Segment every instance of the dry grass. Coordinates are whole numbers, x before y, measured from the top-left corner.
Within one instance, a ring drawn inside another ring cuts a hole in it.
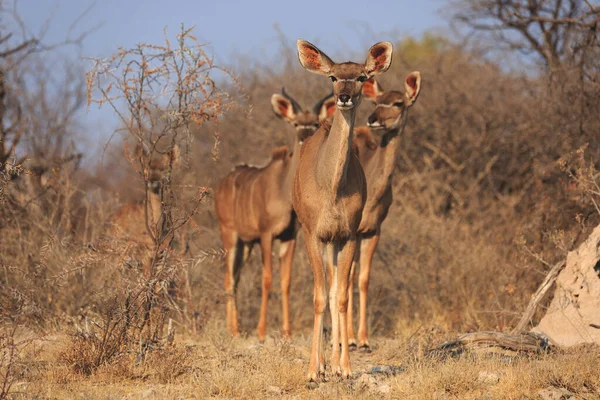
[[[355,379],[343,382],[330,376],[315,389],[307,389],[305,378],[310,343],[308,337],[298,337],[291,343],[270,339],[262,346],[253,338],[232,340],[223,329],[214,325],[200,336],[177,340],[173,346],[149,352],[144,360],[136,359],[134,354],[125,354],[100,367],[91,375],[77,373],[59,356],[69,344],[68,336],[58,334],[36,342],[20,356],[23,374],[13,387],[12,398],[90,399],[133,398],[177,399],[182,398],[239,398],[252,399],[275,398],[333,398],[467,399],[537,399],[539,390],[550,388],[566,389],[577,399],[600,399],[600,376],[596,371],[600,360],[600,349],[596,347],[583,347],[541,356],[504,357],[467,355],[457,359],[425,357],[420,350],[449,336],[434,328],[403,332],[393,339],[374,337],[375,351],[370,354],[354,353],[352,360]],[[373,372],[372,367],[400,366],[391,374]]]

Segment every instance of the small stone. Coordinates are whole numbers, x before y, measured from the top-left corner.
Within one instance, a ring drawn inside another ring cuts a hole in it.
[[[387,384],[381,384],[379,385],[378,385],[377,389],[380,393],[385,394],[390,393],[391,389],[389,385]]]
[[[486,371],[480,371],[478,377],[478,381],[485,384],[491,385],[495,384],[499,382],[500,378],[498,374]]]
[[[282,389],[276,386],[268,386],[267,389],[268,392],[273,394],[276,395],[281,396],[282,394]]]
[[[549,387],[538,391],[539,398],[542,400],[561,400],[570,399],[573,395],[571,392],[564,388]]]
[[[357,380],[357,383],[361,386],[368,387],[366,388],[371,388],[377,385],[377,381],[372,375],[368,374],[361,374]]]
[[[306,386],[307,389],[312,390],[319,388],[319,384],[318,383],[314,381],[311,381],[307,383]]]
[[[156,393],[156,390],[153,388],[149,388],[151,389],[148,389],[143,392],[142,391],[141,398],[144,399],[148,399],[152,397],[155,397]]]
[[[388,376],[393,376],[399,373],[404,371],[404,368],[399,366],[389,365],[384,365],[382,366],[375,366],[371,367],[370,372],[372,374],[382,374]]]

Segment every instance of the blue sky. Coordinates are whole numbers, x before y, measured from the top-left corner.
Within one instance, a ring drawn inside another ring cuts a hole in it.
[[[179,0],[37,0],[19,0],[17,4],[21,17],[32,32],[38,32],[45,21],[53,16],[45,37],[47,43],[59,42],[65,38],[71,25],[84,11],[89,10],[79,21],[72,35],[97,27],[83,42],[82,55],[90,57],[107,57],[119,46],[128,47],[140,42],[161,43],[163,39],[163,29],[167,27],[170,34],[176,34],[182,22],[187,26],[196,26],[194,33],[201,41],[209,42],[218,63],[233,65],[238,55],[256,57],[271,53],[280,46],[275,24],[291,44],[299,37],[320,45],[332,56],[363,51],[376,41],[383,40],[395,41],[407,35],[419,36],[425,31],[443,29],[448,23],[438,11],[447,2],[436,0],[335,1],[303,1]],[[110,131],[116,122],[107,112],[92,109],[81,116],[85,125],[101,125],[100,131]]]

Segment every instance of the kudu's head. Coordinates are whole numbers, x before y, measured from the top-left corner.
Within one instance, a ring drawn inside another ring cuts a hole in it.
[[[362,97],[362,87],[367,80],[378,74],[385,72],[391,66],[393,49],[391,42],[380,42],[372,46],[369,50],[365,64],[351,62],[335,63],[324,53],[315,46],[308,42],[300,39],[297,43],[299,59],[303,67],[311,72],[328,76],[333,83],[333,95],[337,108],[343,111],[352,109],[360,104]]]
[[[382,133],[390,131],[401,130],[405,125],[407,118],[408,110],[415,102],[420,92],[421,82],[421,77],[420,72],[416,71],[409,74],[405,81],[405,89],[404,93],[394,90],[388,91],[384,91],[376,80],[373,78],[364,83],[362,90],[365,97],[375,103],[376,107],[372,114],[368,118],[367,124],[373,132],[378,132]]]
[[[320,122],[330,117],[333,113],[335,109],[335,103],[333,94],[329,94],[316,103],[311,111],[303,109],[290,95],[286,93],[285,89],[282,89],[282,94],[273,94],[271,98],[271,103],[274,113],[279,117],[291,124],[297,131],[296,139],[300,144],[314,133],[318,129]]]
[[[137,145],[135,153],[136,158],[140,158],[144,167],[144,176],[146,177],[148,188],[155,194],[159,193],[165,180],[167,178],[170,167],[178,163],[180,159],[180,151],[178,146],[176,145],[169,151],[163,153],[155,149],[151,152],[144,146]]]

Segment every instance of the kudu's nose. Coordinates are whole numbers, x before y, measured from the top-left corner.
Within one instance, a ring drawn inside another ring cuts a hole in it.
[[[348,103],[350,101],[351,97],[351,96],[346,94],[342,94],[340,95],[339,96],[339,100],[343,103]]]
[[[376,118],[375,114],[371,114],[368,118],[368,125],[372,125],[376,123],[377,121],[377,116]]]

